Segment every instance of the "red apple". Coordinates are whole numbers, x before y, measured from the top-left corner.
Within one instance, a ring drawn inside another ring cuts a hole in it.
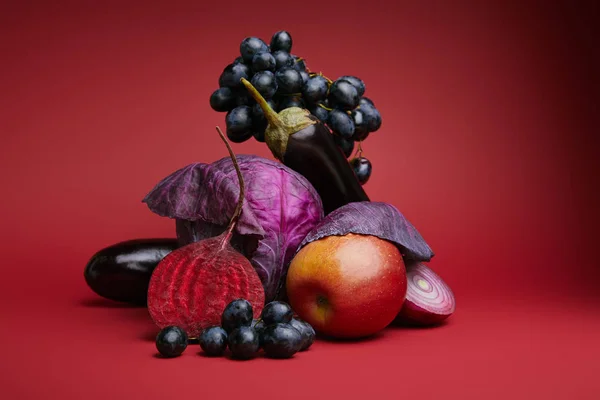
[[[382,330],[392,322],[402,307],[407,292],[406,269],[400,252],[394,244],[373,236],[353,234],[347,234],[343,236],[329,236],[310,243],[301,249],[291,262],[288,272],[286,285],[289,302],[296,313],[314,327],[316,331],[331,337],[344,338],[358,338],[372,335]]]

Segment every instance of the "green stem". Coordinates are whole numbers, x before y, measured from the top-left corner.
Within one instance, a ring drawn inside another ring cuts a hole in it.
[[[246,88],[254,99],[260,106],[267,120],[272,126],[279,127],[284,127],[283,122],[279,116],[267,102],[264,98],[258,91],[249,81],[244,78],[241,78],[241,81]]]

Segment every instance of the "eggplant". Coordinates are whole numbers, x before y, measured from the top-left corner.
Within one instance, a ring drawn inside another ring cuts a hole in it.
[[[262,109],[268,123],[265,133],[265,140],[274,157],[290,168],[303,175],[314,187],[321,197],[325,215],[344,205],[353,202],[370,201],[344,154],[336,144],[328,127],[306,109],[295,107],[286,108],[277,114],[273,109],[248,80],[242,78],[241,81]]]
[[[165,238],[153,238],[151,239],[135,239],[117,243],[101,250],[94,254],[86,265],[84,272],[84,277],[87,284],[95,293],[102,297],[116,301],[143,306],[147,305],[147,293],[150,279],[153,271],[163,258],[179,246],[177,239]]]

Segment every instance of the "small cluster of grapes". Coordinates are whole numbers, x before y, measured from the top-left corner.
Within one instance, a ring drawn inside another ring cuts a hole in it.
[[[264,351],[266,356],[272,358],[289,358],[299,351],[305,351],[313,344],[315,337],[315,332],[311,325],[304,321],[294,318],[292,309],[287,303],[276,301],[266,304],[259,320],[254,320],[252,306],[247,300],[237,299],[228,304],[222,313],[221,326],[214,326],[204,329],[197,340],[206,356],[215,357],[222,356],[228,347],[233,358],[247,360],[257,356],[261,347]],[[160,354],[165,357],[176,357],[182,354],[187,347],[190,339],[184,330],[175,326],[170,326],[161,330],[156,339],[156,346]]]
[[[259,38],[253,37],[244,38],[240,46],[241,55],[224,69],[219,79],[219,89],[213,92],[210,98],[210,105],[217,112],[227,112],[226,118],[227,136],[232,142],[241,143],[253,137],[260,142],[264,142],[267,121],[261,108],[250,96],[241,82],[242,78],[248,79],[276,112],[293,107],[306,108],[317,118],[328,126],[334,135],[335,142],[348,159],[354,151],[355,142],[359,142],[359,155],[350,161],[362,185],[368,180],[371,172],[371,163],[362,154],[360,143],[380,128],[382,121],[380,113],[370,99],[364,96],[366,86],[362,80],[354,76],[343,76],[333,81],[322,74],[311,72],[307,67],[303,59],[291,53],[292,45],[292,37],[287,31],[280,31],[274,34],[269,45]]]

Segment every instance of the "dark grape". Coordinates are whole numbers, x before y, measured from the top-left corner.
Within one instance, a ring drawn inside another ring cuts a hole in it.
[[[234,358],[242,360],[246,360],[255,357],[259,349],[259,337],[255,330],[249,326],[241,326],[233,330],[228,337],[228,346]]]
[[[257,53],[253,58],[252,63],[252,68],[254,72],[263,71],[275,71],[276,65],[276,61],[272,54],[268,52]]]
[[[182,354],[188,345],[188,335],[184,330],[176,326],[167,326],[159,332],[156,338],[156,348],[163,357],[176,357]]]
[[[237,299],[230,302],[225,308],[221,317],[221,325],[226,332],[231,332],[232,330],[241,326],[250,326],[253,319],[253,309],[251,303],[244,299]]]
[[[316,103],[320,101],[325,99],[328,89],[328,85],[327,80],[323,77],[317,75],[309,79],[304,85],[302,91],[303,97],[307,102],[312,103]]]
[[[244,62],[243,58],[240,56],[239,56],[234,60],[233,64],[243,63],[241,64],[245,63]]]
[[[234,93],[232,90],[227,87],[222,87],[213,92],[210,98],[210,105],[215,111],[222,112],[229,111],[234,108],[236,103]]]
[[[299,57],[295,55],[291,55],[291,56],[293,60],[293,68],[299,71],[306,71],[306,65],[304,60]]]
[[[291,35],[286,31],[279,31],[273,35],[270,43],[270,47],[271,51],[276,51],[280,50],[288,52],[291,52],[292,45],[293,43]]]
[[[367,124],[368,131],[373,132],[377,131],[380,127],[382,122],[381,116],[378,110],[373,106],[368,104],[364,104],[360,106],[360,110],[363,114]]]
[[[263,131],[267,128],[268,122],[264,115],[255,115],[254,108],[259,104],[255,104],[252,108],[252,131],[254,132],[258,132]]]
[[[288,323],[292,320],[293,316],[293,312],[289,304],[281,301],[272,301],[264,306],[261,314],[261,318],[267,326],[272,324],[279,323]]]
[[[345,139],[337,135],[333,135],[334,140],[335,142],[342,151],[346,157],[347,158],[351,156],[355,146],[355,142],[354,141],[349,139]]]
[[[321,122],[326,123],[328,120],[329,115],[329,111],[326,109],[317,104],[317,105],[314,106],[310,108],[310,112],[320,120]]]
[[[261,130],[263,131],[256,131],[253,133],[253,137],[259,142],[264,143],[266,142],[265,134],[265,130]]]
[[[375,107],[375,106],[372,100],[366,97],[362,97],[359,102],[359,106],[367,105]]]
[[[352,139],[356,141],[362,141],[366,139],[369,134],[368,123],[367,119],[365,117],[364,112],[360,109],[356,109],[352,111],[351,116],[354,123],[355,129]]]
[[[262,120],[253,120],[252,134],[255,139],[260,142],[264,142],[266,141],[265,137],[265,133],[268,123],[265,118]]]
[[[226,130],[228,138],[235,143],[240,143],[245,141],[252,136],[252,116],[251,118],[252,111],[249,106],[239,106],[229,112],[226,117]]]
[[[276,69],[278,70],[284,68],[293,66],[294,62],[293,58],[291,56],[288,52],[279,50],[272,53],[276,61]]]
[[[350,139],[353,134],[355,129],[354,124],[351,117],[345,112],[341,110],[335,109],[329,113],[328,124],[333,132],[337,134],[346,139]]]
[[[294,318],[288,323],[294,328],[301,334],[302,340],[299,351],[304,351],[308,349],[313,343],[316,335],[314,328],[310,324],[305,321]]]
[[[303,344],[303,339],[301,333],[288,323],[277,323],[275,324],[269,325],[263,330],[262,335],[263,348],[267,357],[274,358],[289,358],[299,351]]]
[[[246,92],[242,90],[237,90],[233,92],[235,103],[235,107],[244,106],[251,106],[255,104],[255,102],[253,98]]]
[[[360,98],[356,89],[352,84],[347,81],[343,80],[336,80],[330,87],[328,97],[334,107],[340,108],[346,110],[351,110],[358,106]]]
[[[377,131],[381,127],[382,121],[379,111],[375,108],[373,109],[374,113],[368,122],[369,128],[370,131],[373,132]]]
[[[241,42],[240,47],[240,52],[243,59],[248,64],[252,63],[253,58],[255,54],[268,51],[267,45],[261,39],[254,37],[247,37]]]
[[[358,93],[359,97],[364,95],[365,89],[365,85],[363,81],[361,79],[354,76],[343,76],[337,79],[339,80],[343,80],[347,81],[353,86],[354,86]]]
[[[304,108],[305,106],[304,102],[301,97],[297,96],[284,96],[280,102],[279,105],[279,109],[282,110],[287,108],[294,107]]]
[[[367,139],[371,132],[367,130],[368,131],[364,131],[358,135],[355,129],[355,133],[352,137],[353,140],[361,142]]]
[[[370,162],[367,158],[363,157],[357,157],[350,160],[350,164],[352,167],[357,178],[361,185],[366,184],[370,177],[372,172],[372,166]]]
[[[227,332],[222,328],[217,326],[213,326],[207,328],[202,331],[199,338],[199,342],[200,346],[206,355],[213,357],[221,356],[224,352],[227,347]]]
[[[277,80],[275,76],[272,72],[268,71],[261,71],[254,75],[251,81],[252,84],[265,99],[269,99],[273,97],[276,93],[278,89],[278,84]]]
[[[299,93],[302,87],[302,78],[300,74],[297,70],[288,67],[277,71],[276,76],[279,92],[285,94]]]
[[[303,85],[306,84],[306,83],[310,78],[309,74],[305,71],[299,71],[302,78]]]
[[[241,82],[241,78],[249,79],[249,76],[251,72],[249,67],[247,65],[240,63],[230,64],[225,68],[220,76],[219,81],[219,87],[228,87],[231,89],[239,89],[244,88]]]

